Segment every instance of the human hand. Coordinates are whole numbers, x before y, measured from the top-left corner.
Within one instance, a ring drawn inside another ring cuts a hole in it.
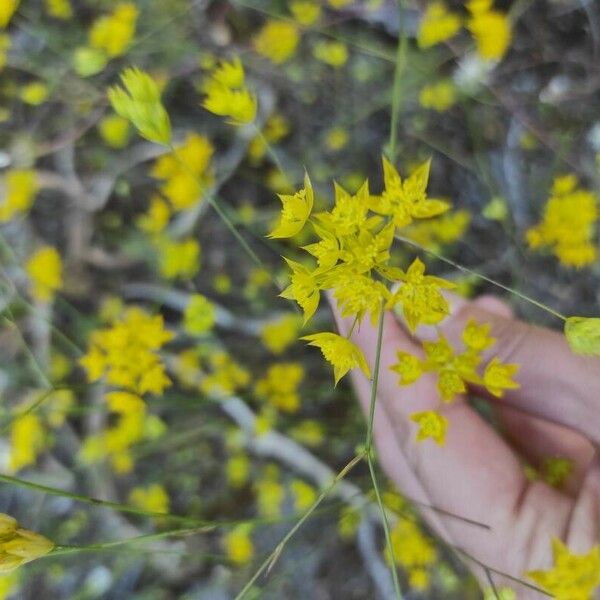
[[[484,364],[494,355],[504,362],[520,364],[519,389],[508,390],[501,401],[478,388],[478,395],[491,399],[498,415],[503,435],[494,430],[462,397],[438,410],[450,420],[444,448],[430,441],[415,442],[416,424],[410,420],[411,413],[438,408],[440,402],[434,376],[426,374],[411,386],[399,387],[397,375],[390,370],[399,349],[422,357],[421,347],[390,312],[385,317],[374,427],[374,437],[380,464],[401,493],[413,500],[489,526],[481,527],[422,506],[422,513],[432,528],[446,541],[494,570],[525,581],[527,571],[552,568],[551,538],[561,538],[575,555],[589,552],[600,541],[600,460],[596,451],[600,443],[600,359],[573,355],[562,334],[515,320],[509,307],[496,297],[484,295],[471,303],[457,298],[450,317],[438,327],[455,349],[461,347],[461,332],[469,319],[491,324],[496,343],[484,356]],[[534,466],[553,456],[569,457],[575,468],[561,491],[539,480],[531,481],[524,474],[523,459]],[[366,320],[353,332],[352,340],[361,347],[373,368],[377,343],[377,330]],[[363,410],[369,411],[371,383],[357,368],[351,375]],[[494,575],[496,585],[511,585],[519,599],[537,599],[545,596],[513,581]],[[334,310],[341,335],[347,335],[353,323]],[[475,561],[468,563],[483,585],[488,586],[486,574]],[[416,331],[420,339],[427,339],[427,327]]]

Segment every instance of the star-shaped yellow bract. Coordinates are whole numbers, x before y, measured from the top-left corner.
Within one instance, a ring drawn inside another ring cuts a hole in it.
[[[300,190],[293,195],[279,195],[282,205],[282,209],[279,221],[273,230],[268,236],[270,238],[287,238],[292,237],[300,232],[306,223],[311,213],[314,202],[314,196],[313,189],[308,174],[305,174],[304,181],[304,188]]]
[[[447,202],[441,200],[428,198],[426,192],[429,177],[430,165],[430,160],[420,164],[404,181],[391,161],[382,156],[384,175],[384,192],[379,196],[371,196],[370,207],[373,212],[383,215],[391,215],[394,225],[399,229],[411,224],[414,219],[423,219],[437,216],[447,211],[450,206]]]
[[[553,537],[552,544],[554,563],[553,568],[547,571],[540,570],[528,572],[526,576],[534,581],[557,600],[592,600],[594,592],[600,585],[600,546],[596,545],[586,554],[580,555],[572,554],[568,547],[559,539]]]
[[[309,345],[317,347],[320,349],[324,357],[334,368],[335,385],[350,370],[358,366],[368,378],[370,375],[370,371],[365,357],[361,349],[350,340],[334,333],[328,332],[319,333],[302,337],[301,339],[308,341]]]

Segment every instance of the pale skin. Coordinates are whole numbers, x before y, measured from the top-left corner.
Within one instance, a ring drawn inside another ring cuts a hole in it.
[[[411,413],[440,407],[435,375],[426,374],[413,386],[399,387],[397,374],[390,370],[399,349],[422,357],[420,346],[391,312],[385,315],[380,371],[374,427],[374,436],[379,463],[400,492],[412,499],[487,525],[488,529],[444,515],[432,509],[420,508],[431,528],[446,541],[495,570],[523,580],[528,570],[548,569],[552,566],[551,537],[561,538],[574,553],[585,553],[600,542],[600,460],[597,450],[600,445],[600,359],[573,355],[561,333],[529,325],[516,319],[507,304],[491,295],[469,302],[453,298],[452,315],[438,327],[454,348],[461,348],[460,334],[469,318],[492,325],[492,334],[499,342],[484,354],[484,364],[493,356],[522,367],[516,377],[521,389],[507,391],[503,399],[492,399],[481,390],[476,393],[491,400],[501,423],[501,435],[489,425],[461,398],[439,409],[450,421],[444,448],[431,441],[415,442],[416,424],[409,420]],[[549,456],[564,456],[574,460],[574,472],[561,492],[539,481],[531,482],[524,476],[523,461],[535,466]],[[362,348],[373,370],[377,344],[377,330],[366,317],[350,338]],[[372,383],[356,368],[351,375],[362,408],[368,413]],[[493,573],[495,585],[512,587],[520,600],[535,600],[548,597]],[[353,319],[344,319],[334,310],[340,333],[347,336]],[[489,586],[485,572],[471,561],[467,562],[484,586]],[[417,333],[421,339],[433,339],[431,328],[420,328]]]

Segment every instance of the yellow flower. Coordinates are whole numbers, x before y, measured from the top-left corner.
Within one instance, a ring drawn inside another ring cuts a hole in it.
[[[429,175],[430,161],[426,161],[419,166],[403,181],[395,167],[386,158],[382,157],[383,162],[385,190],[381,196],[371,196],[371,209],[379,214],[392,216],[395,227],[400,228],[410,224],[415,219],[421,219],[433,217],[446,212],[449,208],[449,203],[436,199],[428,199],[426,193]]]
[[[311,213],[314,202],[314,192],[309,178],[307,173],[305,173],[304,180],[304,187],[293,195],[279,195],[282,205],[282,210],[278,224],[268,236],[270,238],[287,238],[292,237],[300,232],[303,228]]]
[[[167,238],[157,241],[157,248],[159,252],[159,270],[161,275],[167,279],[172,279],[183,278],[188,279],[194,276],[198,271],[200,267],[201,248],[199,244],[196,240],[192,239],[181,241],[173,241]]]
[[[253,44],[257,53],[267,58],[276,64],[282,64],[291,58],[294,54],[300,39],[300,35],[296,26],[290,23],[273,20],[269,20],[255,36],[253,40]]]
[[[339,68],[345,65],[348,59],[348,49],[345,43],[334,40],[327,41],[323,40],[316,43],[313,52],[316,59],[335,68]]]
[[[126,119],[118,115],[110,115],[103,118],[100,122],[98,128],[103,141],[110,147],[116,149],[122,149],[128,144],[129,138],[129,121]]]
[[[108,90],[108,97],[115,111],[121,116],[131,121],[141,136],[151,141],[168,146],[171,140],[171,128],[168,114],[161,102],[159,87],[149,74],[137,68],[126,68],[120,76],[124,87],[114,86]]]
[[[426,85],[420,90],[419,101],[424,108],[432,109],[439,112],[444,112],[454,105],[456,101],[456,88],[451,80],[442,80],[435,83]]]
[[[255,389],[255,393],[260,397],[265,399],[275,408],[285,412],[292,413],[297,412],[300,407],[300,397],[298,392],[298,388],[304,376],[304,370],[301,364],[297,363],[278,363],[270,366],[265,376],[256,382]]]
[[[500,60],[506,52],[510,44],[512,37],[511,25],[508,16],[502,12],[496,11],[491,9],[491,2],[485,2],[483,3],[478,0],[472,0],[466,4],[471,13],[471,17],[467,20],[467,27],[475,39],[479,55],[486,60]]]
[[[474,319],[470,319],[467,323],[463,331],[462,340],[467,347],[479,353],[496,343],[496,339],[489,335],[491,329],[491,325],[486,323],[482,324],[478,324]]]
[[[420,48],[428,48],[447,40],[455,35],[460,29],[462,25],[461,17],[456,13],[449,11],[444,3],[440,1],[434,1],[429,3],[420,25],[417,38]]]
[[[44,429],[38,416],[35,413],[31,412],[13,420],[10,427],[11,448],[9,462],[9,471],[16,472],[25,467],[35,464],[37,457],[45,447],[46,443],[46,437]]]
[[[184,330],[188,333],[194,335],[200,335],[206,333],[211,330],[215,322],[216,312],[214,304],[207,299],[204,295],[194,293],[191,297],[184,311]]]
[[[389,301],[391,295],[384,284],[378,281],[374,281],[371,277],[354,273],[350,270],[346,273],[342,271],[340,275],[335,281],[333,294],[343,317],[356,317],[360,323],[366,313],[370,313],[372,325],[376,323],[383,308],[384,302]]]
[[[342,149],[347,145],[349,138],[348,133],[346,129],[341,127],[334,127],[328,131],[325,138],[325,142],[329,150],[334,151],[338,151]]]
[[[333,8],[336,9],[340,9],[352,3],[355,0],[328,0],[329,5]]]
[[[169,204],[163,200],[160,196],[157,195],[152,197],[148,211],[141,215],[136,219],[136,223],[139,228],[149,234],[156,234],[161,233],[165,229],[169,222],[171,217],[171,210]]]
[[[575,316],[566,318],[564,330],[566,338],[573,352],[577,354],[592,356],[600,356],[600,318],[594,318],[576,317]]]
[[[223,61],[212,70],[209,77],[204,86],[205,98],[202,105],[207,110],[219,116],[227,116],[231,118],[231,123],[235,125],[249,123],[255,120],[257,109],[257,98],[245,87],[245,76],[243,66],[238,56],[230,62]]]
[[[127,50],[135,34],[138,11],[134,3],[118,3],[110,15],[103,16],[96,20],[92,26],[89,33],[89,41],[90,47],[104,52],[109,58],[113,58],[123,55]]]
[[[281,513],[281,506],[285,498],[285,489],[279,480],[279,469],[274,465],[270,465],[266,467],[264,472],[260,479],[255,483],[256,498],[258,511],[261,516],[274,519],[280,517]]]
[[[573,472],[574,468],[574,462],[570,458],[557,456],[555,457],[549,457],[543,460],[540,470],[543,480],[550,485],[558,489],[562,488]]]
[[[308,510],[313,505],[317,498],[317,493],[314,487],[301,480],[293,480],[290,484],[290,488],[294,497],[294,508],[297,513],[302,513]]]
[[[511,378],[519,371],[519,366],[515,364],[502,364],[498,358],[494,357],[486,367],[483,378],[483,383],[490,393],[500,398],[504,395],[504,390],[509,389],[517,389],[521,386]]]
[[[62,276],[62,262],[58,251],[54,248],[48,246],[40,249],[29,259],[25,267],[27,273],[32,283],[32,294],[37,301],[44,302],[50,302],[54,299],[55,292],[61,288],[63,283]]]
[[[302,325],[302,319],[294,313],[290,313],[283,315],[277,319],[266,323],[261,329],[260,334],[262,342],[269,351],[276,355],[281,354],[296,340]]]
[[[49,91],[46,85],[43,82],[37,81],[24,85],[20,92],[20,98],[25,103],[32,106],[38,106],[44,103],[48,97]]]
[[[169,497],[164,487],[160,484],[153,484],[145,488],[143,487],[136,487],[129,493],[129,500],[131,504],[147,512],[160,513],[169,513]]]
[[[108,328],[95,331],[91,337],[89,350],[80,362],[87,372],[89,381],[94,382],[106,375],[107,383],[129,389],[139,394],[149,392],[159,394],[170,384],[163,365],[157,353],[164,344],[173,338],[173,333],[165,331],[162,316],[152,316],[137,308],[130,308],[123,317]]]
[[[248,480],[250,471],[250,461],[245,454],[238,454],[233,456],[227,461],[226,468],[226,473],[229,484],[233,487],[236,488],[242,487]]]
[[[19,528],[18,524],[15,519],[6,514],[0,513],[0,529],[1,533],[0,544],[0,572],[5,573],[13,570],[23,565],[47,554],[54,548],[54,543],[41,535],[25,529]]]
[[[586,555],[578,555],[571,553],[568,547],[557,538],[553,538],[552,545],[554,564],[550,570],[546,571],[539,570],[527,572],[526,576],[534,581],[557,600],[590,600],[594,597],[594,593],[600,585],[600,546],[596,545]]]
[[[216,352],[210,355],[209,361],[212,369],[212,373],[204,377],[200,387],[202,392],[215,396],[230,395],[241,389],[247,387],[250,381],[250,372],[236,362],[226,352]]]
[[[411,415],[410,419],[419,425],[419,430],[417,434],[417,441],[419,442],[429,438],[433,439],[438,445],[443,446],[445,443],[445,439],[448,422],[447,418],[435,411],[423,411]]]
[[[389,368],[400,375],[400,385],[410,385],[420,378],[424,371],[422,363],[418,358],[404,351],[398,351],[397,353],[398,363]]]
[[[449,304],[440,290],[454,288],[453,284],[443,279],[425,274],[425,266],[420,259],[416,258],[405,273],[401,275],[402,283],[390,301],[390,305],[400,304],[408,327],[413,333],[419,324],[435,325],[445,318],[449,313]]]
[[[70,19],[73,15],[72,7],[69,0],[45,0],[46,8],[50,16],[59,19],[66,20]]]
[[[281,292],[280,296],[287,299],[293,299],[299,304],[303,311],[305,324],[313,316],[317,309],[320,301],[320,292],[319,287],[312,273],[305,267],[299,263],[289,259],[285,259],[289,267],[292,269],[291,282],[289,286]]]
[[[0,4],[0,28],[5,28],[9,23],[14,14],[19,6],[20,0],[3,0]]]
[[[322,10],[319,2],[312,0],[293,0],[290,4],[290,10],[295,18],[301,25],[308,26],[313,24],[320,18]]]
[[[391,541],[394,551],[395,560],[398,565],[409,571],[413,571],[419,569],[426,569],[434,565],[437,560],[437,553],[434,545],[423,533],[415,520],[406,518],[400,518],[391,533]],[[386,559],[390,562],[390,555],[386,550]]]
[[[108,58],[103,51],[85,46],[83,46],[76,49],[74,52],[72,61],[75,72],[82,77],[89,77],[100,73],[106,66],[108,62]]]
[[[310,346],[318,347],[321,351],[324,357],[334,368],[334,376],[336,385],[343,376],[350,370],[358,366],[368,378],[371,376],[368,364],[362,350],[351,341],[337,334],[327,332],[323,332],[302,337],[301,339],[308,341]]]
[[[319,421],[311,420],[303,420],[291,429],[289,432],[292,438],[310,447],[314,447],[319,445],[323,442],[325,435],[323,427]]]
[[[239,525],[230,532],[225,535],[224,540],[224,544],[227,555],[230,561],[237,565],[244,565],[250,562],[254,555],[254,548],[249,534],[250,532],[248,527],[244,525]]]

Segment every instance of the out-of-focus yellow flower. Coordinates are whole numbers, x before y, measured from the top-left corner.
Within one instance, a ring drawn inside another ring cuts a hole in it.
[[[267,58],[277,65],[282,64],[289,60],[295,53],[300,39],[300,35],[297,27],[291,23],[274,20],[269,20],[255,36],[253,40],[253,44],[257,53]]]
[[[456,101],[456,88],[451,80],[442,80],[435,83],[424,86],[421,91],[419,97],[420,104],[425,108],[432,109],[439,112],[444,112],[454,105]]]
[[[268,144],[273,144],[278,142],[290,133],[290,123],[284,116],[279,113],[273,113],[267,120],[261,134],[254,137],[251,141],[248,147],[248,155],[253,164],[258,164],[265,154],[268,148]]]
[[[129,68],[122,71],[121,78],[124,87],[114,86],[108,90],[108,97],[116,113],[130,121],[138,131],[141,136],[151,141],[168,146],[171,140],[171,128],[168,114],[161,102],[159,86],[149,74],[136,68]]]
[[[346,44],[342,42],[334,40],[322,40],[317,42],[313,50],[313,53],[316,59],[335,68],[339,68],[345,65],[348,59],[348,49]]]
[[[82,77],[89,77],[100,73],[105,67],[108,62],[108,58],[103,51],[85,46],[83,46],[76,49],[73,55],[73,67],[76,73]]]
[[[17,9],[20,3],[20,0],[3,0],[0,4],[0,28],[5,28],[9,23]]]
[[[254,487],[256,495],[257,508],[260,515],[267,518],[277,518],[281,516],[281,508],[285,495],[285,490],[279,479],[279,471],[275,465],[269,465],[265,470],[261,478],[256,482]]]
[[[270,366],[265,376],[256,382],[255,391],[258,396],[268,401],[273,407],[285,412],[292,413],[297,411],[300,407],[300,397],[298,392],[298,388],[304,376],[304,370],[301,364],[297,363],[281,363]]]
[[[213,280],[213,287],[217,293],[222,294],[226,294],[230,292],[232,288],[232,282],[230,277],[226,273],[222,273],[216,275]]]
[[[70,19],[73,15],[72,7],[69,0],[45,0],[46,9],[49,15],[55,18],[59,19],[66,20]]]
[[[227,461],[226,468],[226,473],[229,484],[233,487],[236,488],[242,487],[248,480],[250,472],[250,461],[247,455],[239,453],[233,456]]]
[[[16,472],[25,467],[35,464],[38,456],[44,449],[46,445],[46,435],[40,419],[35,413],[31,412],[13,420],[10,430],[11,448],[9,462],[9,468],[11,472]]]
[[[9,572],[23,565],[47,554],[54,548],[54,543],[43,536],[32,531],[20,528],[16,520],[8,515],[0,513],[0,572],[3,573]]]
[[[349,137],[347,129],[340,127],[332,127],[326,134],[325,139],[325,143],[328,149],[334,152],[336,152],[344,148],[347,144],[349,140]]]
[[[37,301],[44,302],[51,302],[56,292],[61,288],[63,283],[62,274],[62,263],[60,255],[56,249],[52,247],[47,246],[40,249],[33,254],[27,262],[25,268],[32,285],[32,294]]]
[[[0,577],[0,600],[6,600],[16,592],[16,588],[19,582],[18,572],[14,571],[9,573],[3,573]]]
[[[217,115],[229,117],[232,124],[237,125],[249,123],[255,120],[257,109],[257,99],[248,89],[245,84],[245,73],[239,57],[235,57],[231,62],[222,61],[210,72],[209,77],[202,88],[206,95],[202,104],[205,109]]]
[[[340,537],[344,540],[349,540],[356,535],[361,519],[361,514],[359,510],[353,506],[344,506],[341,511],[337,526]]]
[[[168,203],[159,196],[155,195],[151,199],[147,212],[139,216],[136,220],[137,226],[143,231],[150,234],[156,234],[161,233],[165,229],[169,222],[171,217],[171,209]]]
[[[476,41],[478,53],[485,60],[500,60],[506,52],[510,44],[512,37],[511,25],[508,16],[504,13],[492,9],[493,0],[471,0],[466,3],[471,15],[467,22],[467,27]]]
[[[110,147],[116,149],[121,149],[128,145],[130,128],[129,121],[123,117],[116,115],[108,115],[101,120],[98,127],[101,136],[104,142]]]
[[[36,81],[28,84],[22,87],[20,93],[20,97],[23,102],[32,106],[38,106],[44,103],[48,97],[49,93],[47,86],[42,82]]]
[[[309,447],[315,447],[321,444],[325,438],[325,434],[323,426],[319,421],[306,419],[302,421],[290,429],[289,433],[292,438]]]
[[[250,381],[250,374],[248,370],[235,361],[225,352],[213,352],[209,358],[209,362],[212,372],[203,379],[200,388],[204,393],[216,396],[233,394],[237,391],[247,387]]]
[[[452,37],[459,31],[462,26],[462,18],[456,13],[449,11],[444,2],[438,0],[429,3],[419,27],[417,39],[418,43],[421,48],[428,48],[447,40]]]
[[[113,58],[123,55],[127,50],[135,36],[136,24],[138,16],[138,10],[134,3],[127,2],[117,4],[111,14],[101,17],[93,23],[89,33],[89,41],[90,47],[103,51],[109,58]]]
[[[164,487],[160,484],[152,484],[146,487],[136,487],[129,493],[129,500],[131,504],[147,512],[162,513],[168,513],[170,504],[168,495]]]
[[[6,65],[7,59],[7,55],[9,50],[11,46],[11,40],[10,36],[6,34],[0,33],[0,73]]]
[[[543,219],[539,224],[529,229],[525,235],[530,248],[535,249],[549,247],[562,264],[570,267],[581,268],[594,262],[597,257],[597,249],[594,240],[598,215],[598,199],[592,192],[578,187],[577,179],[573,174],[555,178],[551,194],[544,209]]]
[[[471,214],[466,210],[457,210],[429,220],[421,220],[414,222],[402,232],[406,237],[435,252],[441,249],[442,247],[461,239],[471,222]]]
[[[254,555],[254,548],[250,536],[250,528],[245,525],[239,525],[225,535],[223,541],[224,546],[228,557],[230,561],[237,565],[244,565],[250,562]]]
[[[194,133],[189,133],[182,144],[177,147],[174,153],[167,154],[159,158],[155,163],[151,172],[152,176],[163,181],[160,190],[164,197],[168,199],[175,211],[186,210],[198,202],[202,197],[203,192],[214,182],[214,175],[211,166],[211,160],[214,153],[214,147],[207,137]]]
[[[57,389],[51,393],[44,403],[44,406],[46,418],[49,425],[54,428],[58,428],[63,425],[70,410],[75,405],[75,397],[73,391],[68,389]]]
[[[484,600],[516,600],[516,596],[515,591],[508,587],[497,587],[496,589],[488,588],[484,589]]]
[[[302,513],[308,510],[313,505],[317,498],[317,493],[314,487],[301,480],[295,480],[290,483],[290,488],[294,497],[294,508],[297,513]]]
[[[108,328],[95,331],[91,337],[89,350],[80,362],[87,372],[89,381],[95,382],[105,375],[109,384],[129,389],[139,394],[148,392],[160,394],[170,383],[163,365],[157,353],[164,344],[173,338],[173,333],[165,331],[162,316],[151,316],[135,306],[129,309],[121,319]]]
[[[312,25],[320,18],[322,10],[320,3],[314,0],[293,0],[290,4],[290,9],[293,15],[299,24],[306,26]]]
[[[567,340],[573,352],[586,356],[600,356],[600,318],[589,318],[573,316],[566,319],[564,331]]]
[[[336,9],[340,9],[345,7],[353,3],[356,0],[328,0],[328,4],[333,8]]]
[[[202,294],[194,294],[191,297],[184,311],[184,321],[183,325],[186,332],[195,335],[201,335],[206,333],[211,330],[215,322],[216,316],[216,310],[214,304]]]
[[[296,340],[300,331],[302,324],[302,319],[297,315],[293,313],[289,313],[265,324],[262,328],[260,333],[262,341],[266,348],[274,354],[279,355]]]
[[[201,248],[197,240],[191,239],[180,241],[175,241],[165,238],[158,241],[157,244],[160,274],[167,279],[174,279],[181,278],[188,279],[194,276],[200,268]]]

